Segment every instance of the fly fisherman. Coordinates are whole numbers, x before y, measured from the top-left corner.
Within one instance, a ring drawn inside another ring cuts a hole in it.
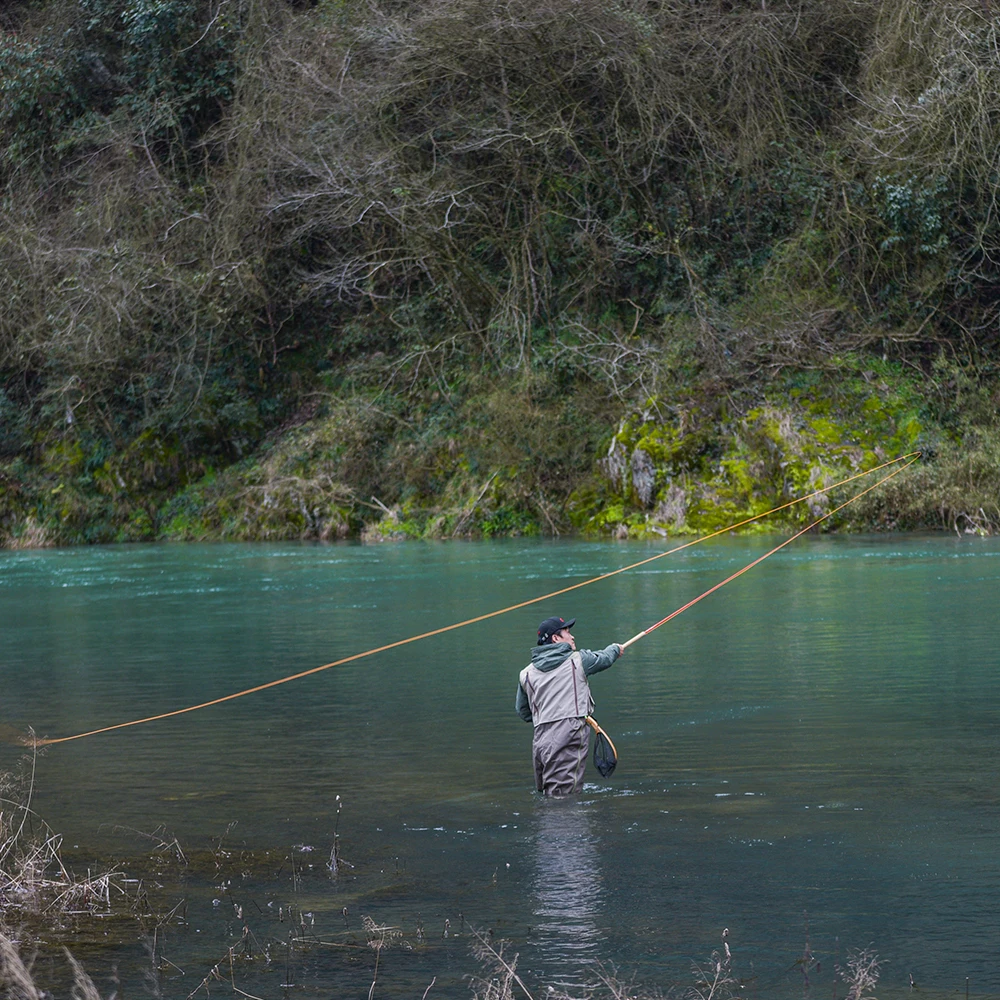
[[[520,672],[515,707],[522,720],[534,723],[533,758],[537,790],[548,796],[559,797],[581,791],[589,748],[590,728],[584,721],[595,705],[586,678],[611,666],[623,652],[622,644],[614,643],[599,652],[578,649],[570,630],[577,619],[566,621],[560,617],[549,617],[539,625],[537,645],[532,649],[532,663]]]

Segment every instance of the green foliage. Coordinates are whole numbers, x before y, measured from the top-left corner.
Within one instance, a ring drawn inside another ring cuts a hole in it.
[[[119,103],[163,129],[178,125],[187,130],[199,130],[217,118],[218,109],[232,98],[236,72],[234,56],[235,30],[231,14],[227,17],[221,6],[213,16],[212,7],[198,0],[132,0],[124,4],[119,0],[80,0],[92,19],[91,24],[118,20],[122,28],[117,39],[123,80],[127,88]]]
[[[26,447],[30,440],[30,424],[28,413],[13,400],[4,390],[0,389],[0,458],[15,455]]]
[[[54,142],[56,138],[83,110],[83,103],[66,68],[50,46],[10,34],[0,35],[0,144],[3,148],[3,162],[12,165],[38,152]]]
[[[540,534],[540,527],[530,511],[508,506],[501,506],[479,521],[479,529],[485,538],[500,536],[528,536]]]
[[[502,9],[474,0],[374,7],[332,0],[310,6],[267,0],[39,0],[3,14],[13,29],[0,37],[0,212],[0,462],[4,463],[0,533],[16,544],[160,537],[441,537],[583,530],[624,534],[705,530],[810,490],[919,442],[936,456],[840,525],[998,523],[988,502],[1000,376],[1000,225],[995,208],[1000,172],[1000,19],[965,0],[776,0],[695,5],[687,1],[516,0]]]
[[[942,197],[947,192],[947,184],[940,177],[928,185],[922,185],[912,177],[895,182],[883,176],[876,176],[872,185],[872,194],[877,217],[883,222],[890,234],[879,243],[881,249],[904,248],[911,253],[932,256],[938,255],[947,249],[948,239],[945,229],[944,211]]]

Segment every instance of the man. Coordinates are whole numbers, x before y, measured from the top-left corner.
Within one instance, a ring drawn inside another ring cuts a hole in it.
[[[577,650],[575,639],[570,630],[577,619],[566,621],[560,617],[549,617],[539,625],[537,645],[532,651],[532,663],[520,673],[515,708],[524,721],[534,723],[533,756],[537,790],[548,796],[559,797],[581,791],[590,741],[590,728],[583,720],[592,712],[594,703],[586,677],[611,666],[623,652],[622,644],[613,643],[600,652]]]

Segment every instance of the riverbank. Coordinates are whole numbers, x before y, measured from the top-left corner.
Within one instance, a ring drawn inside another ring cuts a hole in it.
[[[991,533],[1000,528],[1000,339],[997,335],[1000,227],[996,219],[1000,21],[989,7],[958,0],[819,0],[699,4],[549,0],[494,9],[473,0],[384,8],[338,1],[232,0],[223,17],[210,0],[124,6],[117,0],[41,0],[0,10],[0,214],[0,545],[22,547],[133,540],[447,537],[577,533],[626,537],[702,531],[916,446],[923,462],[830,526],[838,530],[930,528]]]
[[[686,536],[713,531],[913,451],[923,453],[919,464],[831,519],[824,531],[940,530],[989,534],[1000,528],[1000,431],[991,422],[972,422],[974,386],[948,384],[956,372],[938,372],[936,400],[929,396],[929,382],[900,365],[852,355],[832,363],[827,371],[790,374],[755,396],[708,398],[677,387],[629,406],[593,398],[593,386],[574,383],[560,390],[542,378],[497,386],[470,377],[451,397],[416,401],[402,393],[337,395],[331,390],[266,439],[244,459],[215,467],[149,436],[110,456],[100,438],[69,432],[0,467],[0,545],[17,548],[102,542],[170,540],[229,540],[467,538],[537,535],[631,538]],[[751,526],[753,532],[801,527],[852,495],[841,489]],[[941,420],[942,396],[965,391],[965,416],[950,425]]]

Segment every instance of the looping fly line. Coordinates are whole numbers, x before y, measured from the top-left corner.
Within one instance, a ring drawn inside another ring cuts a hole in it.
[[[826,487],[683,544],[625,566],[540,596],[494,611],[350,655],[337,660],[243,690],[197,704],[60,738],[28,740],[36,746],[54,745],[185,714],[223,703],[316,674],[335,667],[480,622],[551,599],[648,564],[739,528],[902,462],[907,463],[817,519],[782,543],[653,625],[629,639],[623,646],[630,645],[738,577],[847,506],[897,475],[916,462],[920,456],[920,452],[912,452]]]

